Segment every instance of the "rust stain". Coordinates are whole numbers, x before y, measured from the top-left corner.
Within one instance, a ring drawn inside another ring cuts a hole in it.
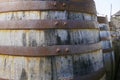
[[[35,57],[46,56],[61,55],[66,55],[70,54],[74,55],[77,54],[81,54],[93,51],[100,50],[101,50],[101,47],[100,43],[101,45],[100,41],[99,43],[88,45],[73,45],[75,46],[71,45],[61,45],[55,46],[57,45],[53,46],[41,47],[22,47],[8,46],[0,46],[0,53],[3,54],[4,52],[4,55],[9,55],[18,56],[22,56]],[[60,54],[56,53],[56,48],[60,48],[62,52],[58,53]],[[64,49],[69,48],[69,52],[64,51],[66,50]]]
[[[1,8],[0,8],[0,12],[5,12],[14,11],[18,11],[25,10],[23,11],[27,10],[26,11],[31,10],[35,11],[33,10],[63,10],[61,11],[65,10],[74,11],[79,12],[77,11],[82,12],[94,14],[96,14],[96,11],[94,1],[93,3],[85,3],[85,4],[82,2],[77,2],[69,1],[69,3],[67,2],[61,3],[57,1],[44,1],[45,2],[41,1],[23,1],[25,2],[21,1],[22,2],[18,1],[20,2],[9,3],[9,6],[7,2],[2,5],[0,5],[0,7],[3,7]],[[56,2],[56,6],[54,6],[54,3]],[[6,4],[8,6],[6,9]],[[44,5],[48,5],[49,6],[44,6]],[[30,5],[34,5],[34,7],[32,6]],[[60,6],[64,5],[63,6],[63,7]],[[37,7],[40,6],[42,7]],[[85,5],[87,4],[87,6]],[[25,6],[22,6],[23,5]],[[67,6],[64,6],[65,5]]]

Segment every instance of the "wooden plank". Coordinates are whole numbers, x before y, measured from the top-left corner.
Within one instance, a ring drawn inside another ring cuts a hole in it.
[[[52,58],[52,62],[53,70],[52,68],[53,72],[53,80],[60,80],[69,79],[67,80],[73,79],[73,66],[72,61],[72,57],[71,55],[69,56],[56,56]],[[58,30],[46,30],[45,33],[45,39],[48,45],[65,45],[69,44],[69,34],[68,30],[60,29],[56,29]],[[68,13],[66,12],[62,12],[56,11],[54,12],[48,12],[44,13],[46,12],[41,12],[42,15],[41,16],[43,15],[43,18],[46,19],[60,19],[64,20],[68,18],[67,17]]]
[[[103,55],[104,60],[103,58],[104,61],[104,65],[106,69],[106,75],[110,77],[107,77],[107,79],[112,79],[112,72],[111,74],[112,70],[112,66],[113,66],[112,62],[112,58],[111,55],[112,57],[112,52],[109,52]]]
[[[1,16],[0,20],[31,20],[44,19],[46,18],[50,19],[54,18],[52,19],[64,19],[68,18],[72,20],[96,20],[96,16],[95,16],[91,14],[86,14],[88,13],[84,14],[86,13],[76,12],[71,12],[69,13],[65,11],[18,11],[16,12],[10,12],[0,13],[0,18]],[[67,14],[62,14],[63,12]],[[54,15],[52,15],[53,12]],[[33,17],[36,16],[38,17]]]
[[[95,43],[99,42],[99,36],[98,32],[100,32],[98,30],[90,29],[73,29],[71,30],[70,31],[70,35],[72,38],[71,39],[71,43],[74,44],[86,44]]]
[[[75,76],[80,75],[84,75],[89,74],[94,71],[96,71],[102,67],[103,67],[102,60],[102,54],[100,50],[94,52],[93,53],[92,51],[90,55],[87,54],[71,56],[72,55],[66,56],[62,56],[42,57],[24,57],[8,56],[3,56],[3,57],[0,68],[2,68],[6,67],[2,76],[1,72],[0,71],[0,76],[1,78],[5,78],[7,76],[8,79],[21,80],[69,80],[74,78]],[[81,44],[85,44],[96,43],[99,41],[99,37],[98,30],[94,30],[90,29],[82,30],[77,29],[71,30],[60,29],[54,30],[47,30],[43,31],[37,30],[22,30],[17,32],[16,30],[14,31],[6,31],[2,30],[0,31],[1,39],[2,42],[0,44],[1,45],[20,46],[30,46],[34,47],[39,46],[58,45],[69,45],[74,44],[76,45]],[[71,13],[69,17],[69,13],[65,11],[41,11],[43,12],[37,11],[21,11],[19,12],[10,12],[3,14],[5,13],[0,13],[0,16],[4,16],[0,19],[3,20],[33,20],[40,19],[42,20],[47,19],[51,20],[54,19],[58,19],[65,20],[70,18],[76,20],[74,19],[82,20],[82,16],[83,18],[83,20],[89,20],[96,19],[90,14],[86,14],[82,13],[74,14]],[[7,73],[8,68],[10,71]],[[8,74],[5,77],[4,76],[5,74]],[[78,62],[78,64],[76,63],[74,62]],[[8,42],[6,41],[7,39],[8,41]],[[78,17],[80,18],[75,18]],[[8,62],[5,61],[7,60]],[[78,69],[78,73],[77,71]]]
[[[3,55],[5,56],[0,56],[2,58],[3,62],[1,62],[1,64],[0,68],[4,67],[3,71],[0,72],[1,75],[0,76],[1,78],[13,80],[51,80],[52,76],[51,78],[51,58],[43,57],[37,57],[39,58],[33,57],[19,57],[7,56]],[[7,30],[0,30],[0,37],[1,35],[0,41],[1,39],[0,45],[19,46],[32,46],[30,47],[39,46],[45,46],[45,35],[43,31],[33,30],[22,30],[18,31],[14,30],[13,31]],[[12,12],[4,14],[1,15],[6,16],[1,19],[2,20],[16,20],[33,19],[40,19],[40,15],[39,12],[30,11],[28,12]],[[40,65],[43,64],[44,66]]]
[[[110,31],[100,31],[100,37],[107,37],[111,38]]]
[[[109,29],[110,30],[107,19],[104,17],[98,17],[99,26],[100,30],[100,37],[103,38],[107,38],[108,36],[109,40],[104,40],[101,42],[103,51],[103,53],[106,53],[104,54],[103,55],[103,60],[106,71],[106,79],[108,80],[112,79],[111,80],[114,78],[114,59],[112,53],[113,55],[112,49],[111,51],[112,47],[112,43],[111,36]]]
[[[1,38],[1,41],[3,41],[1,44],[1,45],[3,44],[4,45],[6,43],[6,45],[21,46],[34,46],[32,47],[38,46],[55,45],[61,45],[78,44],[84,44],[95,43],[99,41],[99,37],[98,32],[97,30],[83,30],[85,29],[77,30],[69,30],[60,29],[56,30],[47,30],[43,31],[35,30],[23,30],[17,32],[16,30],[14,31],[10,31],[10,32],[2,30],[4,32],[1,32],[1,36],[3,36],[3,38]],[[17,65],[12,68],[16,67],[14,70],[13,68],[14,74],[11,79],[17,79],[15,80],[22,79],[32,79],[37,80],[39,76],[40,79],[50,80],[50,79],[52,80],[51,74],[51,68],[53,68],[52,70],[54,71],[53,74],[53,80],[64,79],[72,79],[74,75],[73,74],[73,65],[72,61],[80,57],[81,57],[81,60],[88,60],[93,61],[89,59],[89,55],[87,55],[87,53],[84,55],[78,55],[80,56],[75,55],[74,59],[73,58],[70,54],[70,56],[57,56],[52,58],[52,62],[51,62],[51,58],[43,57],[45,58],[39,58],[36,60],[33,58],[30,59],[30,62],[28,62],[29,57],[27,58],[20,58],[20,60],[19,60],[21,64],[16,63],[18,62],[17,59],[14,65]],[[65,12],[60,12],[54,11],[56,12],[41,12],[41,16],[43,16],[39,18],[43,19],[67,19],[67,15],[69,15]],[[36,15],[37,18],[30,16],[27,15],[25,16],[24,13],[18,13],[20,14],[18,15],[23,14],[21,15],[25,17],[21,19],[28,19],[28,17],[31,17],[31,19],[36,19],[40,16],[38,15]],[[95,67],[99,65],[100,63],[99,59],[97,56],[93,56],[95,57],[97,62],[99,62]],[[7,39],[8,37],[9,39],[7,40],[13,40],[11,41],[5,42],[6,39],[5,35],[8,35]],[[92,71],[89,71],[91,66],[87,66],[87,68],[89,68],[88,72],[90,73]],[[82,65],[84,63],[78,63],[80,64],[76,64],[76,66]],[[33,67],[33,65],[34,65],[38,66],[35,70]],[[101,52],[92,52],[91,54],[99,53]],[[35,14],[39,14],[35,12],[34,14],[33,12],[33,16],[35,16]],[[16,69],[17,71],[20,66],[20,71],[17,72]],[[40,66],[37,65],[37,63],[41,63]],[[44,71],[48,70],[48,72],[47,73]],[[22,66],[22,64],[25,64],[25,66]],[[27,76],[23,76],[24,73]],[[20,19],[20,18],[13,18],[16,19]],[[52,66],[54,67],[51,67],[51,63],[52,63]],[[31,65],[27,67],[26,65]],[[57,65],[59,62],[59,66]],[[78,67],[77,69],[74,70],[78,70]],[[31,11],[30,14],[32,14]],[[13,16],[12,13],[11,16]],[[3,33],[4,35],[4,36],[2,35]],[[23,62],[20,61],[24,60],[23,61]],[[91,64],[92,65],[96,63]],[[41,65],[44,64],[44,66]],[[38,71],[36,70],[37,68],[38,70]],[[82,75],[84,74],[82,73],[81,73]],[[19,65],[18,67],[16,66]],[[97,70],[96,67],[95,69]],[[33,71],[30,70],[32,69]],[[14,76],[16,75],[17,77]],[[32,75],[33,77],[30,76]],[[27,14],[29,14],[28,12]],[[9,20],[8,18],[7,20]],[[4,34],[5,32],[6,34]],[[2,43],[4,42],[4,44]],[[13,60],[15,60],[14,58]],[[83,69],[82,67],[81,69]],[[84,72],[83,70],[82,72]],[[41,74],[39,75],[37,74]],[[63,62],[64,61],[66,62]],[[47,65],[49,66],[46,66]]]
[[[90,54],[85,53],[87,54],[75,55],[73,57],[73,66],[74,64],[73,69],[75,77],[78,76],[84,76],[98,70],[103,67],[103,59],[102,52],[103,51],[100,50],[96,51],[90,52]],[[95,43],[99,41],[99,31],[92,29],[71,29],[73,30],[69,30],[70,36],[71,37],[70,40],[71,44],[77,45],[82,44],[86,44]],[[84,18],[84,20],[92,20],[92,18],[90,17],[93,17],[89,14],[83,14]],[[77,16],[79,15],[80,16],[82,15],[80,14],[76,14]],[[78,17],[78,19],[82,20],[81,19],[81,16],[80,18]],[[71,17],[75,18],[72,16],[71,16]],[[75,13],[73,14],[75,15]]]

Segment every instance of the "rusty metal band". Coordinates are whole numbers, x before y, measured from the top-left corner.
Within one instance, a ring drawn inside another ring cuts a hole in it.
[[[97,18],[99,23],[104,23],[108,24],[108,21],[106,17],[104,17],[98,16]]]
[[[108,48],[110,49],[103,49],[103,53],[108,53],[113,51],[113,48]]]
[[[91,4],[87,2],[88,3],[81,2],[67,1],[62,2],[64,1],[16,1],[14,2],[4,2],[0,3],[0,12],[6,12],[21,11],[67,11],[82,12],[86,13],[95,14],[96,16],[96,10],[94,2],[93,5],[91,2]]]
[[[70,1],[78,1],[78,2],[94,2],[93,0],[70,0]],[[1,2],[15,2],[15,1],[21,1],[21,0],[0,0],[0,4]],[[29,1],[35,1],[35,0],[29,0]],[[43,1],[43,0],[39,0],[39,1]],[[24,1],[26,1],[24,0]],[[51,0],[52,1],[52,0]],[[54,1],[54,0],[53,0]]]
[[[112,39],[109,37],[101,37],[101,39],[100,37],[101,41],[110,41]]]
[[[97,71],[84,76],[74,77],[76,78],[72,80],[99,80],[104,76],[105,72],[105,68],[102,68]]]
[[[93,21],[85,21],[71,20],[19,20],[17,21],[0,21],[0,29],[3,30],[19,30],[23,29],[24,30],[33,29],[37,30],[44,29],[98,29],[97,24],[96,26],[97,22]]]
[[[7,55],[18,56],[22,56],[35,57],[46,56],[50,56],[65,55],[69,55],[82,54],[95,51],[98,50],[102,49],[101,48],[101,43],[95,43],[97,44],[82,45],[57,45],[53,46],[39,47],[22,47],[8,46],[0,46],[0,54]]]
[[[71,1],[82,2],[94,3],[94,1],[92,0],[69,0]]]
[[[0,80],[8,80],[10,79],[6,79],[0,78]]]

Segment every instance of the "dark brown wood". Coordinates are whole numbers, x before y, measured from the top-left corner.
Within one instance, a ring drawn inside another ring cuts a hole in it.
[[[96,27],[97,22],[93,21],[86,21],[72,20],[21,20],[17,21],[0,21],[0,29],[3,30],[12,30],[25,29],[23,30],[30,29],[36,29],[34,30],[39,29],[98,29],[97,25]]]
[[[17,11],[29,11],[27,10],[34,11],[34,10],[47,11],[51,10],[62,11],[66,10],[69,11],[74,11],[87,13],[96,14],[95,4],[93,2],[92,4],[88,3],[79,2],[65,1],[60,2],[58,1],[17,1],[13,2],[8,2],[0,3],[0,12],[4,12]]]
[[[79,54],[83,54],[88,52],[95,51],[101,49],[101,45],[100,44],[102,43],[95,43],[97,44],[82,45],[62,45],[56,46],[58,45],[53,46],[41,47],[22,47],[8,46],[0,46],[0,54],[8,55],[21,56],[27,56],[32,57],[30,56],[36,57],[45,56],[49,56],[64,55],[68,55],[68,54],[72,55]]]
[[[103,77],[104,73],[105,75],[105,70],[106,69],[102,68],[97,71],[90,74],[83,76],[81,76],[77,77],[76,75],[75,79],[72,80],[98,80]]]

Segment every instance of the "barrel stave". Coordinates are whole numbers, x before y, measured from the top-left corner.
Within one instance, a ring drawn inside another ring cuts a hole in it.
[[[58,51],[60,50],[56,48],[56,51],[58,54],[58,56],[40,57],[34,57],[18,56],[4,55],[0,55],[0,56],[2,60],[0,68],[4,68],[0,76],[1,78],[17,80],[68,80],[73,79],[77,76],[85,76],[94,72],[98,71],[99,69],[103,68],[103,62],[102,53],[101,49],[85,53],[79,54],[78,53],[73,55],[59,55],[60,54],[65,54]],[[60,45],[80,45],[84,44],[85,45],[89,45],[100,42],[99,41],[99,30],[97,29],[60,29],[36,30],[33,29],[29,30],[0,30],[0,36],[1,34],[0,42],[1,40],[0,45],[3,46],[14,46],[19,47],[17,46],[28,47],[49,46]],[[96,21],[96,16],[97,15],[83,12],[78,12],[58,11],[34,11],[30,10],[32,11],[18,11],[6,12],[2,12],[0,13],[0,17],[3,16],[0,20],[4,21],[8,21],[13,20],[11,21],[28,20],[70,20],[89,21]],[[11,1],[22,1],[20,0],[8,0]],[[58,25],[56,21],[54,25]],[[22,0],[25,1],[32,1],[30,0]],[[46,1],[53,1],[51,0],[43,0]],[[87,0],[83,3],[87,3],[88,0]],[[98,27],[97,23],[96,22],[96,27]],[[81,0],[82,3],[83,0]],[[63,24],[66,25],[66,23]],[[67,49],[68,48],[64,49],[67,50]],[[58,1],[60,0],[55,0]],[[94,4],[92,1],[91,2]]]
[[[98,19],[100,31],[100,35],[101,39],[102,43],[101,41],[102,45],[103,53],[104,53],[103,56],[104,60],[103,58],[104,61],[104,65],[106,70],[106,79],[110,80],[114,80],[114,53],[112,49],[112,42],[111,37],[110,30],[107,19],[108,18],[104,17],[99,16]]]

